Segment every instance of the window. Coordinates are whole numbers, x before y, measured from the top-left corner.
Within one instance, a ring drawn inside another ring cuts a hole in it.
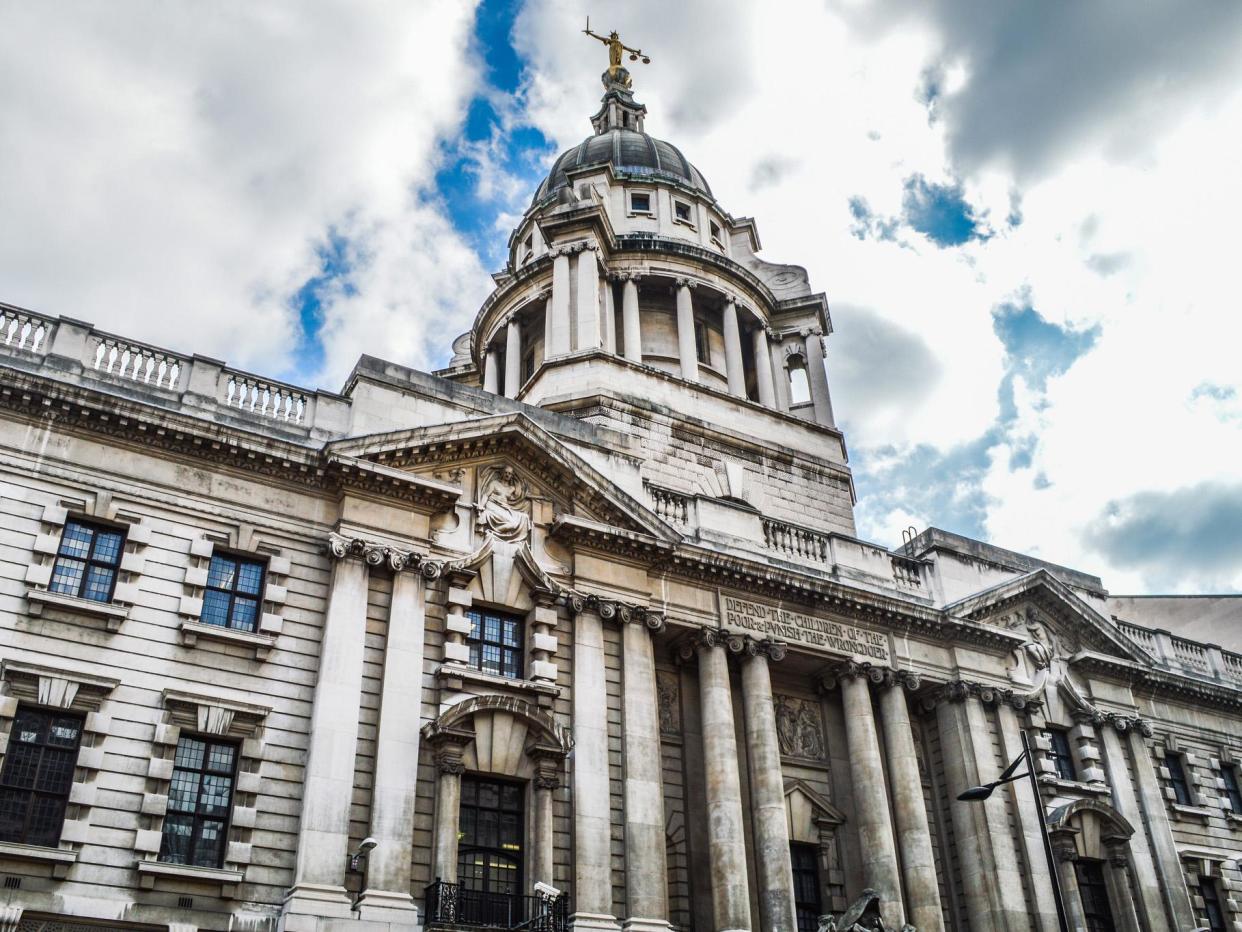
[[[630,192],[630,209],[631,213],[652,214],[650,194],[646,192]]]
[[[515,679],[522,677],[522,623],[520,619],[488,610],[472,609],[466,612],[471,624],[471,632],[467,640],[470,652],[470,666],[487,673]]]
[[[114,591],[125,537],[120,531],[71,519],[66,524],[55,562],[49,587],[49,591],[100,602],[111,602]]]
[[[496,896],[498,903],[508,904],[508,898],[522,893],[523,853],[523,787],[517,784],[468,776],[462,777],[459,831],[458,880],[465,887],[476,892]]]
[[[1078,779],[1068,733],[1064,729],[1049,728],[1050,746],[1048,757],[1053,764],[1057,775],[1061,780],[1074,781]]]
[[[237,755],[237,744],[194,737],[181,737],[177,745],[159,859],[165,862],[213,868],[222,867],[234,787]]]
[[[821,892],[818,867],[818,851],[814,845],[793,842],[790,847],[793,870],[797,932],[817,932],[819,927],[818,918],[822,912]]]
[[[1222,777],[1230,809],[1236,814],[1242,817],[1242,789],[1239,785],[1237,765],[1225,764],[1222,768]]]
[[[693,225],[692,216],[692,208],[690,204],[679,200],[674,200],[675,220],[688,225]]]
[[[791,365],[788,371],[790,395],[790,402],[793,407],[811,402],[808,375],[804,365]]]
[[[253,633],[256,629],[261,601],[265,562],[218,554],[212,556],[204,597],[201,618],[202,623]]]
[[[1175,752],[1166,752],[1164,762],[1169,774],[1170,783],[1173,790],[1176,802],[1183,805],[1192,805],[1193,801],[1191,796],[1181,755]]]
[[[1087,932],[1115,932],[1103,870],[1103,863],[1097,860],[1081,859],[1074,863]]]
[[[83,723],[82,717],[61,712],[51,712],[23,707],[19,709],[14,721],[0,779],[0,840],[54,848],[58,844],[78,753]]]
[[[522,358],[521,365],[521,381],[523,384],[533,376],[535,368],[535,351],[533,347],[525,352]]]
[[[522,257],[521,262],[524,263],[530,260],[533,255],[533,234],[527,236],[522,245]]]
[[[714,221],[710,221],[710,233],[712,241],[717,245],[723,248],[721,227]]]
[[[1203,902],[1203,918],[1210,932],[1226,932],[1227,928],[1223,909],[1218,889],[1214,880],[1209,875],[1199,875],[1199,892]]]
[[[698,362],[709,366],[711,361],[709,338],[707,325],[702,321],[696,319],[694,324],[696,351],[696,355]]]

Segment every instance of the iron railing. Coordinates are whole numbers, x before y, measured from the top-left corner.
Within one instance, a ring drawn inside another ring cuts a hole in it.
[[[450,883],[437,880],[425,889],[426,924],[428,928],[445,927],[468,927],[490,929],[519,930],[531,932],[568,932],[570,911],[567,893],[554,898],[546,896],[492,893],[473,890],[459,883]]]

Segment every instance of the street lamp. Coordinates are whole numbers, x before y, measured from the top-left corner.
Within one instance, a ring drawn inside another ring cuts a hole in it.
[[[1027,733],[1022,731],[1021,736],[1024,751],[1002,773],[998,779],[987,784],[970,788],[958,795],[958,801],[980,802],[989,798],[997,787],[1016,781],[1024,777],[1029,777],[1039,818],[1044,851],[1048,864],[1060,931],[1070,932],[1062,890],[1050,840],[1046,818],[1038,784],[1035,775],[1035,768]],[[1014,774],[1018,767],[1025,760],[1028,769],[1022,774]]]

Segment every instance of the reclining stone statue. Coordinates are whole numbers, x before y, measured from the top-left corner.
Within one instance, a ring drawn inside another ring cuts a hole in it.
[[[842,915],[839,921],[828,915],[818,917],[818,932],[892,932],[891,926],[885,925],[880,908],[880,894],[873,889],[867,888]],[[914,926],[907,923],[902,927],[901,932],[917,932]]]

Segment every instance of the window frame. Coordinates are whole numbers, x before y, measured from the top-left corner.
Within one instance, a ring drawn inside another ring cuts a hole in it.
[[[525,649],[525,619],[518,615],[481,606],[473,606],[465,610],[465,615],[471,626],[471,631],[464,639],[470,652],[466,665],[482,673],[512,680],[522,680],[525,675],[526,664]],[[486,647],[496,647],[500,652],[499,670],[488,669],[484,656]],[[496,639],[487,637],[487,622],[489,618],[500,622],[500,633]],[[505,637],[507,624],[512,624],[514,632],[513,643],[507,643]],[[507,660],[512,662],[512,673],[505,672],[508,667]]]
[[[1070,782],[1078,782],[1079,778],[1077,764],[1074,754],[1073,746],[1068,729],[1050,725],[1047,730],[1049,737],[1049,749],[1047,753],[1048,758],[1052,763],[1058,779]],[[1063,742],[1063,747],[1058,746],[1058,742]]]
[[[102,604],[110,604],[114,598],[121,571],[121,563],[124,556],[127,539],[126,529],[116,525],[70,517],[66,519],[56,551],[47,588],[52,593]],[[73,528],[81,528],[90,531],[91,536],[85,558],[64,552],[67,538]],[[75,587],[70,591],[58,587],[57,578],[63,560],[82,564],[82,571]],[[107,589],[107,598],[100,598],[87,594],[92,569],[102,569],[112,572],[111,581]],[[98,558],[96,554],[100,533],[118,536],[119,540],[113,561]]]
[[[520,897],[524,891],[524,877],[526,873],[526,813],[525,784],[517,781],[495,778],[488,775],[471,773],[462,775],[462,789],[458,809],[459,842],[458,847],[458,880],[461,885],[479,893],[495,896],[509,896]],[[468,886],[462,875],[462,858],[473,852],[484,852],[516,862],[516,875],[511,882],[513,887],[511,892],[479,890]],[[467,842],[463,815],[468,808],[474,813],[477,838],[478,815],[480,811],[495,813],[497,817],[497,844],[493,846]],[[519,840],[516,852],[505,848],[500,832],[501,816],[516,816],[517,835]],[[484,785],[497,788],[497,806],[486,806],[478,803],[478,789]],[[516,790],[517,803],[516,808],[506,807],[503,802],[506,789]],[[474,786],[474,803],[467,802],[468,788]]]
[[[229,837],[236,800],[241,747],[240,741],[215,736],[191,733],[180,735],[174,749],[172,776],[169,783],[168,806],[161,827],[161,841],[157,859],[161,863],[221,870],[227,858]],[[230,782],[223,817],[203,813],[204,778],[208,776],[227,776]],[[195,862],[199,845],[202,841],[202,827],[205,822],[220,822],[220,839],[217,858],[213,864],[202,864]],[[179,771],[198,775],[193,811],[174,810],[173,802]],[[188,815],[190,828],[186,859],[176,860],[169,851],[170,825],[171,820]],[[188,741],[201,742],[204,746],[201,763],[196,767],[180,766],[178,759],[183,743]],[[209,767],[212,750],[217,747],[231,748],[231,766],[227,773]]]
[[[8,745],[0,772],[0,793],[16,792],[25,794],[25,812],[20,833],[15,837],[0,837],[2,842],[52,848],[58,847],[62,835],[85,730],[85,714],[66,709],[57,709],[25,704],[20,704],[8,735]],[[60,799],[60,808],[53,841],[50,835],[31,840],[31,827],[37,799]],[[71,751],[71,761],[63,791],[38,786],[49,751],[56,752]],[[30,786],[12,785],[12,769],[17,766],[15,750],[22,746],[39,748],[39,752]],[[77,723],[77,731],[72,748],[48,743],[48,737],[57,719],[70,719]],[[45,736],[40,741],[30,742],[22,740],[19,731],[22,715],[40,716],[45,720],[41,729]]]
[[[1242,818],[1242,784],[1239,780],[1239,766],[1234,763],[1223,763],[1221,769],[1225,792],[1225,796],[1228,802],[1229,811]]]
[[[1230,926],[1229,920],[1224,903],[1214,877],[1206,874],[1199,874],[1198,881],[1199,896],[1204,902],[1203,914],[1207,929],[1211,932],[1226,932]],[[1217,914],[1215,919],[1212,914],[1213,905]],[[1206,895],[1209,890],[1211,895]]]
[[[1079,897],[1086,925],[1087,932],[1116,932],[1116,923],[1112,913],[1112,904],[1108,891],[1104,863],[1100,860],[1083,858],[1074,862],[1075,878],[1079,888]],[[1091,907],[1097,903],[1102,903],[1106,912],[1102,915]]]
[[[1174,792],[1174,802],[1179,805],[1190,806],[1196,805],[1190,786],[1190,780],[1186,768],[1184,757],[1180,752],[1172,751],[1165,751],[1163,763],[1169,774],[1169,783]]]
[[[815,932],[818,928],[818,916],[823,913],[822,887],[819,869],[819,849],[817,845],[803,842],[790,842],[791,863],[793,870],[793,885],[795,912],[795,920],[798,932]],[[814,889],[815,901],[799,899],[800,879],[809,880],[812,886],[802,889]],[[812,923],[805,926],[803,911],[813,908],[813,912],[809,917]],[[805,857],[806,863],[798,863]]]
[[[724,249],[723,236],[723,231],[721,225],[713,219],[709,219],[709,235],[712,243],[722,250]]]
[[[249,634],[259,634],[263,611],[264,596],[268,573],[268,559],[248,554],[244,555],[229,551],[213,551],[207,566],[207,580],[203,588],[202,607],[198,620],[203,625]],[[217,560],[230,561],[235,564],[232,586],[227,588],[212,584],[212,572]],[[247,628],[234,624],[238,597],[253,600],[255,604],[252,627]],[[222,624],[208,619],[208,607],[213,593],[225,593],[228,599],[225,620]],[[242,575],[241,570],[243,565],[256,566],[260,569],[255,593],[239,590]]]
[[[691,202],[675,197],[672,198],[673,208],[673,219],[674,223],[685,225],[693,229],[697,228],[694,218],[694,206]],[[682,217],[679,212],[679,208],[685,208],[686,212],[686,216]]]
[[[709,330],[707,322],[701,318],[696,316],[694,320],[695,347],[697,363],[711,367],[711,352]]]
[[[648,189],[642,189],[638,190],[627,190],[627,195],[628,213],[633,216],[656,217],[656,212],[654,202],[653,192]],[[634,199],[636,195],[647,199],[647,208],[640,208],[635,206]]]

